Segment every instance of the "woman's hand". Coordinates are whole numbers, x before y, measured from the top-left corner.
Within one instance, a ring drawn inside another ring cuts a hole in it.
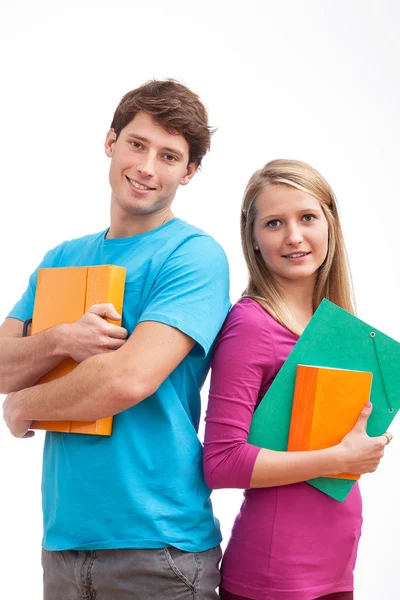
[[[377,468],[381,459],[384,455],[385,446],[392,440],[392,434],[388,432],[378,437],[371,437],[367,434],[366,429],[368,419],[372,411],[372,404],[368,403],[363,409],[357,422],[351,431],[345,436],[340,444],[336,447],[339,453],[340,461],[342,465],[340,472],[360,475],[365,473],[374,472]]]

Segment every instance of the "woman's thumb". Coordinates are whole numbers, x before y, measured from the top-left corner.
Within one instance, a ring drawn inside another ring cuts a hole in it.
[[[367,423],[368,419],[371,414],[372,410],[372,403],[368,402],[364,407],[361,412],[354,428],[364,432],[366,431]]]

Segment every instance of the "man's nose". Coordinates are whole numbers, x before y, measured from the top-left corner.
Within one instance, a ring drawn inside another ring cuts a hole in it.
[[[137,167],[138,172],[144,177],[150,177],[154,175],[154,167],[155,157],[150,153],[146,153],[141,156],[139,161]]]

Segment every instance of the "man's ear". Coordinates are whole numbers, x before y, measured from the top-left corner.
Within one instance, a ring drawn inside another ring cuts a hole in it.
[[[198,168],[198,164],[195,162],[190,162],[187,167],[186,173],[181,180],[180,184],[183,185],[187,185],[190,181],[196,172]]]
[[[105,142],[105,152],[107,156],[111,158],[113,152],[113,148],[115,143],[117,139],[117,136],[113,128],[108,131]]]

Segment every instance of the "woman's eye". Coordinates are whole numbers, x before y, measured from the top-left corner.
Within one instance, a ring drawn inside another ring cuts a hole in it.
[[[267,227],[272,228],[276,228],[280,223],[280,221],[278,220],[272,220],[267,223]]]
[[[310,222],[314,220],[315,219],[315,215],[311,214],[305,214],[307,215],[303,215],[303,220],[307,222]]]

